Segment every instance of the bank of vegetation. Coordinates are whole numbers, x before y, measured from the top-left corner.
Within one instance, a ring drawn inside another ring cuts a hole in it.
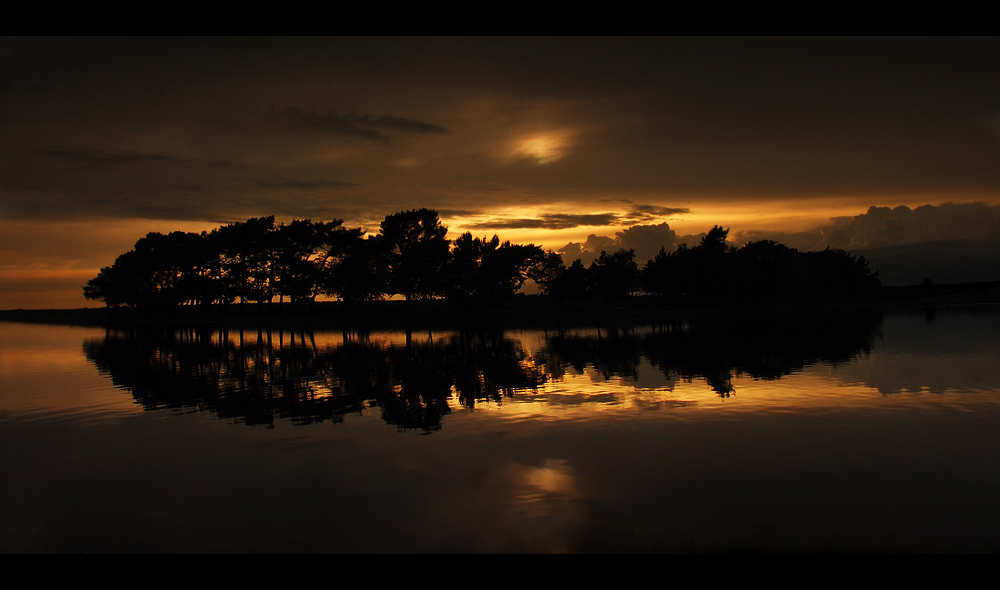
[[[865,303],[876,300],[880,283],[865,258],[839,249],[805,253],[772,241],[751,242],[737,249],[726,242],[728,230],[717,226],[709,230],[698,246],[663,250],[640,269],[632,249],[601,253],[588,267],[578,259],[567,264],[560,254],[531,244],[523,245],[464,234],[451,241],[434,210],[418,209],[387,215],[376,234],[344,227],[342,221],[316,222],[307,219],[276,224],[274,217],[253,218],[200,233],[149,233],[84,286],[84,295],[109,307],[155,310],[182,307],[226,307],[236,304],[282,304],[286,301],[306,309],[319,298],[330,298],[349,303],[375,301],[395,297],[406,301],[437,300],[486,309],[509,304],[529,279],[537,285],[538,297],[551,304],[586,305],[594,303],[624,305],[640,300],[657,305],[680,308],[756,303],[772,305]]]

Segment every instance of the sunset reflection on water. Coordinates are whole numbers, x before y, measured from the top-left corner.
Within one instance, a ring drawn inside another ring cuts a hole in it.
[[[501,333],[427,332],[349,333],[220,329],[216,327],[139,330],[0,324],[1,466],[9,476],[0,488],[4,522],[0,542],[4,551],[540,551],[991,551],[1000,547],[1000,511],[991,500],[1000,492],[1000,463],[993,452],[1000,432],[1000,315],[964,312],[888,314],[855,334],[816,339],[784,328],[763,339],[736,325],[752,347],[705,336],[706,325],[506,331]],[[712,346],[722,361],[699,357],[687,345]],[[816,323],[808,334],[828,329]]]

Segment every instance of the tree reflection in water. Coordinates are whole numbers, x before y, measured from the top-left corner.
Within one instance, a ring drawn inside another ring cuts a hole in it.
[[[401,430],[418,429],[429,433],[441,428],[443,418],[451,412],[451,400],[470,408],[481,402],[499,403],[516,394],[530,394],[572,369],[580,373],[589,366],[605,378],[635,378],[643,357],[667,376],[691,381],[700,377],[721,397],[733,394],[733,378],[745,375],[760,379],[777,379],[816,363],[840,364],[870,351],[882,322],[877,312],[852,314],[784,315],[750,318],[731,315],[712,315],[637,327],[602,328],[588,331],[558,330],[546,334],[542,348],[530,353],[517,338],[499,331],[458,331],[415,339],[408,331],[404,343],[385,343],[362,332],[344,332],[336,342],[317,345],[314,332],[264,329],[251,332],[222,328],[187,327],[166,329],[139,327],[107,330],[105,337],[84,343],[85,356],[118,387],[126,390],[147,410],[166,408],[212,412],[219,417],[248,424],[273,426],[275,419],[287,419],[296,424],[344,420],[344,416],[377,406],[383,419]]]

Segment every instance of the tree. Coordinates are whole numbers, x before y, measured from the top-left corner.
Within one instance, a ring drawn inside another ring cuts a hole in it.
[[[588,282],[589,274],[587,268],[583,265],[582,260],[578,258],[566,268],[551,280],[547,286],[546,293],[550,296],[560,300],[580,298],[586,297],[588,293]]]
[[[401,212],[389,215],[381,222],[378,242],[387,266],[389,292],[403,295],[408,302],[414,298],[427,298],[442,294],[445,288],[444,269],[450,255],[446,227],[441,226],[436,210],[420,209]]]
[[[488,245],[485,239],[473,238],[471,232],[465,232],[454,241],[447,267],[448,296],[452,299],[464,299],[472,296],[477,292],[477,288],[475,279]]]
[[[698,303],[723,300],[730,297],[733,292],[734,284],[732,276],[732,249],[725,245],[729,230],[716,225],[703,238],[698,246],[682,252],[678,251],[680,266],[684,276],[683,287],[687,295]]]
[[[529,270],[544,257],[544,252],[536,245],[513,245],[508,241],[501,243],[495,234],[491,240],[474,238],[467,232],[456,239],[448,266],[449,295],[456,298],[476,297],[490,299],[500,299],[512,296],[521,288],[528,277]]]
[[[103,301],[107,307],[118,307],[123,306],[134,307],[140,303],[143,279],[137,254],[133,249],[117,257],[112,266],[102,268],[96,277],[88,282],[84,288],[84,295],[86,299]]]
[[[561,275],[567,270],[561,254],[551,251],[546,251],[540,260],[539,260],[528,269],[527,276],[537,284],[541,293],[545,295],[553,295],[553,286],[558,280]]]
[[[589,267],[590,291],[593,296],[603,300],[619,300],[624,299],[639,286],[639,272],[633,249],[621,249],[613,254],[608,254],[603,250],[599,257]]]
[[[275,235],[274,216],[254,218],[220,227],[209,236],[220,255],[221,265],[222,300],[227,303],[239,297],[241,302],[252,301],[259,302],[268,301],[274,296],[275,276],[273,249],[275,245]]]
[[[531,267],[545,257],[544,250],[533,244],[523,245],[515,244],[505,241],[499,246],[486,251],[481,266],[477,275],[479,284],[483,294],[491,298],[501,298],[513,296],[521,288],[528,277],[528,272]],[[494,244],[499,240],[495,235],[490,245]]]
[[[877,271],[873,272],[864,256],[857,256],[843,250],[826,248],[822,251],[804,253],[804,263],[813,297],[822,300],[840,302],[849,302],[868,301],[874,298],[881,283]]]
[[[374,237],[362,238],[362,229],[337,232],[337,242],[336,249],[332,245],[324,262],[322,290],[329,295],[337,296],[346,301],[367,301],[380,299],[388,290],[388,284],[382,260],[381,243]]]
[[[783,245],[774,241],[762,240],[748,243],[736,252],[734,258],[734,280],[740,287],[740,298],[744,300],[756,300],[773,302],[782,301],[798,301],[804,297],[805,281],[802,254],[797,250]]]
[[[658,254],[645,265],[641,276],[643,288],[648,292],[660,295],[674,302],[701,303],[723,299],[732,293],[731,259],[734,250],[725,244],[729,230],[717,225],[706,233],[697,247],[689,248],[683,243],[673,252],[668,253],[662,247]]]
[[[702,239],[698,248],[701,248],[708,252],[717,253],[724,253],[727,251],[726,240],[730,229],[724,229],[716,224]]]
[[[277,283],[276,290],[280,298],[287,294],[292,301],[314,301],[316,296],[325,291],[331,279],[330,275],[338,265],[352,244],[361,239],[363,232],[360,228],[348,229],[342,227],[343,221],[315,222],[305,219],[278,226],[275,263]]]
[[[667,253],[665,248],[661,247],[660,251],[646,263],[640,274],[642,288],[645,292],[666,297],[670,296],[675,278],[671,270],[676,257],[673,253]]]

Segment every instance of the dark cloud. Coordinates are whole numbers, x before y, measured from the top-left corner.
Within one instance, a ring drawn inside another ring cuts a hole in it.
[[[364,125],[374,126],[422,134],[439,134],[443,135],[449,133],[448,129],[440,126],[420,121],[396,117],[385,115],[377,117],[370,115],[364,115],[360,116],[348,115],[347,118]]]
[[[903,206],[894,208],[884,207],[872,207],[864,214],[849,218],[838,219],[830,226],[821,229],[822,239],[819,245],[850,249],[891,247],[905,244],[960,239],[979,239],[989,237],[1000,237],[1000,206],[977,203],[946,203],[938,206],[926,205],[913,209]]]
[[[482,210],[458,209],[437,209],[439,216],[443,218],[460,217],[464,217],[483,214]]]
[[[605,236],[598,236],[594,234],[590,234],[585,242],[581,243],[577,242],[567,244],[558,250],[563,256],[564,262],[569,264],[578,259],[587,267],[599,256],[602,251],[611,252],[617,251],[621,247],[619,242],[615,239]]]
[[[666,223],[655,225],[637,225],[616,233],[614,238],[590,234],[585,242],[569,243],[559,249],[567,263],[579,258],[587,266],[600,255],[601,251],[612,252],[622,249],[631,249],[635,251],[637,262],[641,265],[658,253],[662,248],[669,252],[674,250],[678,243],[684,242],[691,236],[678,237],[675,231]]]
[[[313,189],[341,189],[355,187],[357,183],[339,181],[323,180],[303,180],[280,177],[255,181],[258,186],[269,188]]]
[[[495,220],[474,224],[467,225],[469,229],[474,230],[505,229],[526,229],[549,228],[553,227],[548,222],[543,219],[536,219],[522,218],[520,219]]]
[[[331,110],[322,115],[315,112],[309,112],[297,107],[286,107],[277,112],[269,111],[263,115],[264,118],[276,121],[290,129],[299,129],[328,131],[344,135],[379,141],[388,141],[388,137],[377,131],[357,124],[347,117],[340,116]]]
[[[636,225],[616,234],[616,238],[621,248],[633,249],[640,264],[655,256],[662,248],[669,252],[675,249],[677,242],[677,236],[675,231],[671,229],[667,223],[663,223],[656,225]]]
[[[667,217],[689,213],[691,211],[687,208],[673,208],[647,204],[634,206],[629,212],[621,216],[621,224],[638,225],[658,220]]]
[[[1000,280],[1000,239],[964,239],[962,240],[931,241],[895,246],[858,249],[851,251],[866,257],[872,269],[879,271],[882,282],[887,285],[907,285],[920,284],[926,277],[939,284],[982,281],[986,282]]]
[[[87,164],[122,166],[151,163],[188,163],[195,160],[188,158],[180,158],[157,154],[150,154],[126,151],[118,152],[110,152],[86,148],[60,147],[47,148],[38,152],[46,156]]]
[[[389,137],[372,127],[419,134],[448,134],[448,130],[441,126],[416,120],[386,115],[377,116],[348,114],[338,115],[333,109],[321,114],[314,111],[307,111],[298,107],[287,107],[275,112],[273,108],[264,113],[263,118],[276,121],[291,129],[307,129],[325,131],[377,141],[388,141]]]
[[[25,86],[25,90],[33,93],[45,95],[46,94],[52,94],[56,91],[49,86],[37,84],[30,84]]]
[[[537,218],[527,218],[492,220],[468,226],[472,229],[479,230],[486,229],[568,229],[584,226],[605,226],[638,225],[644,222],[656,221],[664,217],[681,214],[690,212],[688,208],[672,208],[648,204],[633,206],[626,213],[580,214],[553,214],[543,215]]]
[[[0,214],[7,219],[21,220],[40,219],[65,220],[73,219],[90,220],[106,218],[185,219],[205,219],[216,206],[203,194],[199,194],[199,187],[191,187],[180,194],[168,199],[127,198],[106,196],[95,196],[85,200],[74,194],[26,192],[20,193],[4,192],[0,201]],[[178,210],[178,202],[187,206],[184,210]],[[206,205],[199,204],[208,201]]]
[[[947,203],[940,205],[924,205],[914,209],[904,206],[894,208],[871,206],[866,213],[855,216],[831,219],[829,224],[804,232],[774,232],[759,230],[735,232],[731,237],[739,244],[768,238],[804,250],[820,250],[827,247],[855,250],[886,248],[929,242],[945,242],[957,240],[1000,239],[1000,206],[980,202],[975,203]]]
[[[247,168],[247,166],[239,163],[229,161],[211,160],[203,163],[210,168],[220,170],[231,169],[235,170],[238,169],[242,170]]]
[[[618,225],[619,216],[610,212],[605,214],[556,214],[544,215],[539,218],[531,218],[496,220],[469,225],[469,229],[477,230],[502,229],[568,229],[583,226],[609,226]]]
[[[852,217],[836,218],[827,225],[804,232],[770,232],[762,230],[737,232],[734,237],[738,244],[764,239],[774,240],[802,250],[821,250],[828,247],[844,249],[866,257],[886,285],[919,284],[925,276],[939,283],[1000,280],[1000,206],[983,203],[946,203],[938,206],[926,205],[912,209],[908,207],[870,207],[866,213]]]
[[[154,154],[131,151],[105,151],[97,149],[58,146],[37,151],[41,155],[66,161],[81,163],[89,166],[112,167],[162,163],[188,165],[198,165],[217,170],[224,169],[244,169],[245,166],[234,162],[219,160],[206,161],[196,158],[179,157],[161,154]]]
[[[687,208],[672,208],[648,204],[646,205],[637,205],[631,210],[630,214],[635,215],[644,215],[667,216],[689,213],[691,209]]]

